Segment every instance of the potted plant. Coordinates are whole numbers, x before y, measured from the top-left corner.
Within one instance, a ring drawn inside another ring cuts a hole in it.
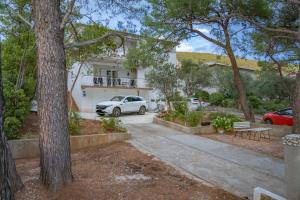
[[[219,134],[224,134],[224,132],[230,130],[232,128],[231,121],[231,120],[225,117],[218,117],[212,121],[212,124],[215,129],[216,129]]]

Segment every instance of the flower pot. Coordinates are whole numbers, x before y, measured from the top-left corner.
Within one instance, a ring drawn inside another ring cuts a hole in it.
[[[224,129],[222,128],[218,128],[217,130],[218,134],[224,134]]]

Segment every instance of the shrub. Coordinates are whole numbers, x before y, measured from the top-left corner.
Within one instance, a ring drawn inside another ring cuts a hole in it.
[[[69,131],[71,135],[78,135],[80,132],[80,117],[79,113],[72,111],[70,111],[69,114]]]
[[[212,121],[212,123],[213,127],[217,129],[221,128],[227,131],[231,129],[232,127],[230,119],[225,117],[218,117]]]
[[[4,131],[8,139],[17,139],[21,137],[20,129],[22,124],[25,119],[27,114],[29,111],[30,105],[29,98],[27,97],[22,89],[18,90],[16,90],[14,86],[7,84],[6,84],[4,88],[4,95],[6,103],[5,108],[5,115],[4,113],[5,120],[4,120],[6,125],[4,127]]]
[[[203,113],[198,111],[191,111],[193,112],[188,112],[186,115],[186,121],[188,125],[188,126],[195,127],[202,121]]]
[[[106,118],[101,118],[100,122],[105,132],[115,132],[113,131],[120,132],[125,132],[127,131],[123,124],[122,125],[121,121],[116,118],[110,117],[112,118],[104,119]]]
[[[262,104],[262,100],[256,96],[250,96],[249,95],[248,100],[250,103],[251,107],[255,109],[260,108],[258,107]]]
[[[175,101],[174,103],[173,101],[174,110],[178,113],[185,115],[185,114],[188,110],[187,102],[185,101]]]
[[[219,117],[218,117],[212,121],[212,124],[214,128],[219,129],[217,128],[222,128],[226,131],[231,131],[233,128],[233,124],[234,122],[238,122],[242,120],[238,117],[233,115],[227,115],[229,116]]]
[[[197,98],[203,101],[208,102],[209,100],[210,95],[209,94],[207,91],[201,90],[197,92],[196,92],[195,96],[194,94],[195,98]]]
[[[212,120],[216,119],[218,117],[223,117],[227,116],[226,113],[220,112],[213,112],[209,113],[209,119]]]
[[[21,122],[15,117],[7,117],[5,118],[4,127],[6,137],[10,140],[14,139],[18,139],[21,138],[20,127],[21,129]]]
[[[221,105],[221,104],[224,99],[224,95],[222,93],[216,92],[217,93],[212,93],[209,98],[209,101],[211,105],[213,105],[217,106]]]

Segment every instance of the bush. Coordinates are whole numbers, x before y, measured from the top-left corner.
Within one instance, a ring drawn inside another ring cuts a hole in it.
[[[10,140],[14,139],[18,139],[21,138],[20,127],[21,129],[21,122],[15,117],[7,117],[5,118],[4,127],[6,137]]]
[[[16,90],[14,86],[7,84],[6,84],[4,88],[4,96],[6,103],[5,107],[4,120],[5,121],[4,130],[5,134],[8,139],[17,139],[21,137],[20,129],[29,111],[30,107],[30,105],[29,98],[27,97],[22,89],[18,90]]]
[[[210,95],[209,94],[207,91],[201,90],[197,92],[196,92],[195,96],[194,94],[195,98],[197,98],[203,101],[208,102],[209,100]]]
[[[15,117],[21,122],[23,122],[26,117],[27,113],[29,112],[30,106],[29,98],[27,97],[22,89],[18,90],[17,90],[13,87],[12,87],[9,86],[4,88],[4,92],[5,102],[6,103],[5,108],[5,117]]]
[[[80,132],[80,117],[79,113],[72,111],[70,111],[69,114],[69,131],[71,135],[78,135]]]
[[[186,116],[186,121],[188,125],[188,126],[195,127],[202,121],[203,113],[198,111],[191,111],[193,112],[188,112]]]
[[[228,115],[226,113],[220,112],[213,112],[209,113],[209,119],[212,120],[216,119],[218,117],[225,117]]]
[[[256,96],[249,96],[248,99],[249,102],[251,107],[255,109],[259,108],[261,106],[262,102],[262,100]]]
[[[214,128],[219,129],[217,128],[222,128],[226,131],[231,131],[233,128],[233,124],[234,122],[238,122],[242,120],[239,117],[231,115],[228,116],[222,117],[218,117],[212,121],[212,124]]]
[[[213,105],[217,106],[221,105],[221,104],[225,97],[224,96],[222,93],[216,92],[217,93],[212,93],[209,97],[209,101],[211,105]]]
[[[121,122],[121,121],[116,118],[112,117],[111,118],[105,119],[106,118],[101,118],[100,122],[105,132],[127,132],[126,128],[124,126]]]
[[[173,104],[175,111],[176,112],[180,114],[185,115],[185,114],[188,110],[187,102],[185,101],[176,101],[174,102],[173,103]]]
[[[229,131],[232,127],[231,126],[231,122],[229,118],[223,117],[218,117],[212,121],[212,124],[214,128],[219,129],[221,128],[227,131],[228,129]]]

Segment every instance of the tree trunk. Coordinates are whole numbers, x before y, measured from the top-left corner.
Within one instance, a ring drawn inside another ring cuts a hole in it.
[[[17,173],[14,161],[8,144],[6,138],[4,134],[4,107],[5,105],[3,93],[2,75],[1,56],[1,43],[0,46],[0,200],[9,200],[14,199],[14,194],[17,190],[21,189],[23,185],[21,180],[18,174]]]
[[[299,134],[300,134],[300,108],[299,104],[300,100],[300,65],[299,63],[299,68],[296,77],[296,85],[294,91],[293,98],[293,102],[292,107],[294,115],[293,116],[293,132]]]
[[[234,83],[238,92],[240,105],[243,112],[246,120],[248,120],[252,122],[255,122],[254,114],[248,104],[247,99],[245,88],[244,84],[241,78],[241,77],[236,60],[236,59],[231,47],[227,45],[226,50],[227,54],[230,60],[233,72],[234,78]]]
[[[67,75],[65,59],[64,43],[64,30],[60,28],[61,21],[60,4],[60,0],[33,0],[33,5],[36,37],[38,53],[38,110],[40,129],[40,153],[41,151],[40,162],[41,172],[40,176],[42,183],[49,187],[50,190],[55,191],[64,185],[69,183],[73,180],[71,168],[70,141],[68,131],[68,119],[67,96]]]

